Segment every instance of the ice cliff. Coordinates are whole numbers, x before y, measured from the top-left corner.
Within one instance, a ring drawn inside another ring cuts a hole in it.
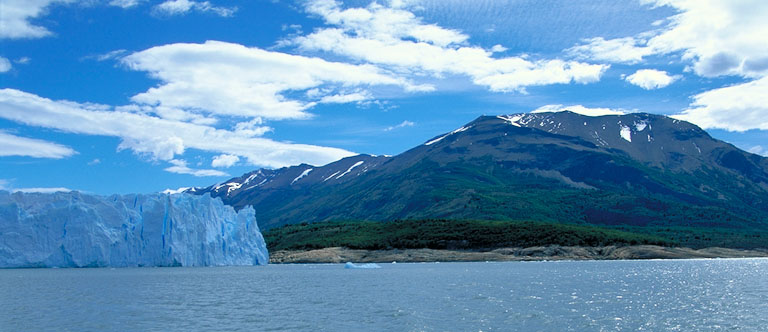
[[[264,240],[256,222],[254,209],[249,206],[237,211],[207,194],[200,196],[185,194],[116,195],[105,197],[74,192],[49,194],[0,191],[0,268],[25,267],[172,266],[251,265],[268,264],[268,254]]]

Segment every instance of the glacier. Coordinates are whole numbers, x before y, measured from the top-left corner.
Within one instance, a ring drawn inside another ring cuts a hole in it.
[[[61,192],[49,194],[0,191],[0,268],[41,267],[112,267],[159,266],[264,265],[268,263],[268,253],[264,239],[256,222],[254,210],[250,205],[237,211],[209,195],[173,194],[144,194],[99,196],[73,192]]]

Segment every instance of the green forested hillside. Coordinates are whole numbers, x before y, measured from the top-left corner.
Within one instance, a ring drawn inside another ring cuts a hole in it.
[[[270,250],[301,249],[314,249],[330,247],[346,247],[356,249],[428,248],[437,249],[475,249],[509,247],[526,247],[548,245],[577,246],[631,245],[642,244],[650,244],[672,246],[676,242],[654,235],[633,233],[611,229],[588,226],[533,222],[487,221],[466,220],[401,220],[383,223],[375,222],[353,221],[289,225],[264,232]]]
[[[768,248],[768,232],[736,231],[728,229],[692,227],[686,228],[627,227],[616,228],[541,222],[491,221],[467,220],[448,220],[430,219],[426,220],[400,220],[388,222],[350,221],[294,224],[268,230],[264,234],[270,250],[300,250],[333,247],[346,247],[356,249],[401,249],[420,248],[443,249],[485,249],[505,247],[525,247],[551,245],[572,246],[592,246],[649,244],[665,246],[683,246],[695,248],[714,247],[745,248]]]

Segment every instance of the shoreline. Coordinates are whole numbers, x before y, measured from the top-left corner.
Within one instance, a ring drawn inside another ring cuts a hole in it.
[[[768,257],[768,249],[736,249],[715,247],[699,249],[694,249],[683,247],[666,247],[651,245],[635,245],[631,246],[576,247],[562,246],[549,246],[522,248],[503,248],[484,250],[411,249],[368,250],[336,247],[308,250],[281,250],[270,253],[269,264],[322,263],[343,263],[347,262],[364,263],[417,262],[461,262],[494,261],[594,260],[624,260],[669,259],[718,258],[753,258]]]

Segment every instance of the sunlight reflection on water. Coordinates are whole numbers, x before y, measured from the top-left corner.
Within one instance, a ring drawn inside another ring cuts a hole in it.
[[[271,265],[264,267],[78,269],[0,270],[0,330],[73,331],[178,331],[201,330],[252,331],[481,331],[686,330],[759,330],[768,325],[768,259],[719,259],[715,260],[551,262],[381,264],[381,269],[366,270],[344,269],[342,265]]]

